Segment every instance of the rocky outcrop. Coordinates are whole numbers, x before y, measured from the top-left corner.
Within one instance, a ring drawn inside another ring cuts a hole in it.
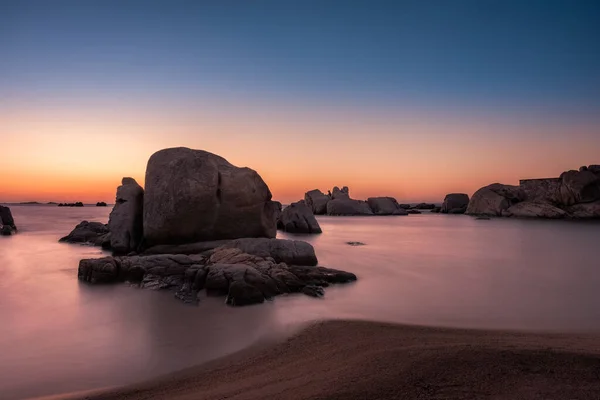
[[[118,254],[127,254],[132,251],[137,251],[143,236],[143,213],[144,189],[132,178],[126,177],[122,179],[122,185],[117,188],[115,205],[109,216],[108,228],[111,234],[110,241],[110,245],[113,251]]]
[[[323,288],[335,283],[345,283],[355,281],[356,275],[346,272],[322,267],[294,265],[279,262],[272,257],[265,257],[249,254],[236,247],[221,247],[216,249],[209,255],[164,255],[121,257],[110,257],[81,260],[78,272],[79,279],[91,283],[107,283],[119,281],[137,282],[142,288],[173,290],[177,298],[187,302],[198,302],[198,293],[204,290],[210,296],[226,296],[226,305],[239,306],[261,303],[278,295],[288,293],[302,293],[313,296],[322,296],[324,292]]]
[[[372,197],[367,199],[367,202],[372,211],[376,215],[408,215],[408,212],[402,207],[398,203],[395,198],[391,197]]]
[[[524,201],[511,206],[504,212],[503,216],[523,218],[537,218],[558,219],[566,217],[566,212],[554,206],[547,203],[535,203],[527,201]]]
[[[243,239],[201,242],[179,245],[159,245],[148,248],[144,251],[143,255],[170,254],[202,254],[219,247],[232,248],[236,248],[242,250],[243,252],[261,257],[271,257],[278,262],[282,262],[290,264],[307,265],[316,266],[318,262],[313,246],[303,241],[277,239],[259,238],[241,238]]]
[[[446,195],[442,205],[439,212],[443,213],[452,214],[462,214],[466,212],[469,202],[469,195],[462,193],[452,193]],[[435,207],[432,211],[436,209]]]
[[[371,215],[373,215],[373,212],[369,206],[367,202],[359,200],[350,199],[348,198],[338,197],[328,202],[327,207],[327,215],[344,216]]]
[[[327,213],[327,204],[331,199],[331,197],[323,193],[319,189],[315,189],[305,193],[305,197],[304,198],[307,205],[311,208],[314,215],[322,215]]]
[[[332,190],[331,197],[333,199],[350,199],[349,190],[350,189],[346,186],[342,187],[342,189],[338,188],[340,187],[335,186]]]
[[[467,207],[466,214],[473,215],[502,216],[503,212],[515,204],[525,200],[525,193],[520,187],[516,186],[504,185],[496,183],[480,189],[473,195]]]
[[[59,242],[86,244],[101,246],[104,248],[110,248],[110,235],[108,225],[98,222],[93,222],[83,221],[75,227],[73,231],[66,236],[60,239]]]
[[[596,202],[576,204],[565,208],[568,216],[575,219],[600,219],[600,201],[596,201]]]
[[[588,170],[580,171],[571,170],[563,173],[560,177],[561,181],[560,192],[560,205],[569,206],[580,203],[588,203],[600,200],[600,177],[591,171]]]
[[[184,243],[208,240],[229,239],[245,237],[275,237],[277,205],[271,201],[271,192],[260,176],[253,169],[236,167],[223,158],[208,152],[183,148],[172,148],[159,151],[150,158],[146,172],[146,189],[144,197],[144,209],[143,226],[145,242],[149,245],[172,243]]]
[[[600,200],[600,169],[597,165],[583,166],[578,170],[566,171],[558,178],[531,179],[521,180],[519,186],[514,186],[495,184],[479,189],[473,196],[467,210],[467,214],[476,215],[501,216],[507,216],[527,218],[570,218],[577,219],[600,218],[600,210],[596,205]]]
[[[0,235],[5,236],[9,236],[17,232],[17,228],[13,217],[10,208],[4,206],[0,206]]]
[[[303,200],[292,204],[291,204],[282,211],[277,223],[277,228],[290,233],[305,233],[310,234],[323,233],[311,209],[306,204]]]
[[[97,202],[96,205],[96,207],[106,207],[107,205],[107,203],[105,202]]]

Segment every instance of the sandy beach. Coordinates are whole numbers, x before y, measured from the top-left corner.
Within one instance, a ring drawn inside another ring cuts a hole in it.
[[[545,334],[419,327],[360,321],[326,321],[312,324],[287,340],[268,345],[260,345],[210,363],[139,384],[80,397],[91,400],[126,399],[234,399],[239,400],[262,399],[461,399],[596,399],[600,397],[600,335]]]

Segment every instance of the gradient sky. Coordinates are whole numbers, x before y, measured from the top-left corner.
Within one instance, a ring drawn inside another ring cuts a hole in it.
[[[600,162],[600,1],[505,0],[441,1],[227,1],[0,0],[0,201],[112,201],[121,176],[133,176],[142,184],[147,160],[153,152],[165,147],[184,146],[216,152],[235,164],[256,169],[268,183],[276,199],[286,202],[298,199],[309,189],[348,185],[354,198],[391,194],[401,201],[441,201],[447,192],[472,192],[491,182],[517,183],[519,178],[557,176],[564,170]]]

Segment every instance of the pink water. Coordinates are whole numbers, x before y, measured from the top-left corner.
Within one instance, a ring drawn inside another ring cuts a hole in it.
[[[321,264],[354,272],[360,279],[354,284],[328,288],[324,300],[298,295],[281,297],[262,305],[243,308],[227,308],[221,299],[205,299],[197,307],[184,305],[168,293],[140,290],[123,284],[108,286],[90,286],[76,281],[79,258],[101,256],[100,249],[85,246],[60,244],[56,241],[84,219],[106,222],[110,208],[62,208],[46,206],[11,206],[19,230],[19,235],[0,239],[0,399],[10,400],[126,384],[197,364],[241,349],[267,336],[289,333],[302,322],[326,318],[355,318],[406,323],[484,328],[566,331],[600,331],[600,252],[599,247],[600,223],[578,223],[562,221],[475,220],[469,217],[424,214],[401,217],[319,217],[324,234],[303,238],[314,245]],[[366,246],[350,247],[345,241],[363,241]]]

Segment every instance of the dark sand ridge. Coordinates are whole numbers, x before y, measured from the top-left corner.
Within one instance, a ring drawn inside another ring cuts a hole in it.
[[[328,321],[313,324],[291,338],[268,346],[260,345],[209,363],[164,376],[144,383],[82,396],[87,399],[174,399],[178,400],[205,399],[451,399],[600,399],[600,335],[568,334],[545,334],[419,327],[360,321]]]

